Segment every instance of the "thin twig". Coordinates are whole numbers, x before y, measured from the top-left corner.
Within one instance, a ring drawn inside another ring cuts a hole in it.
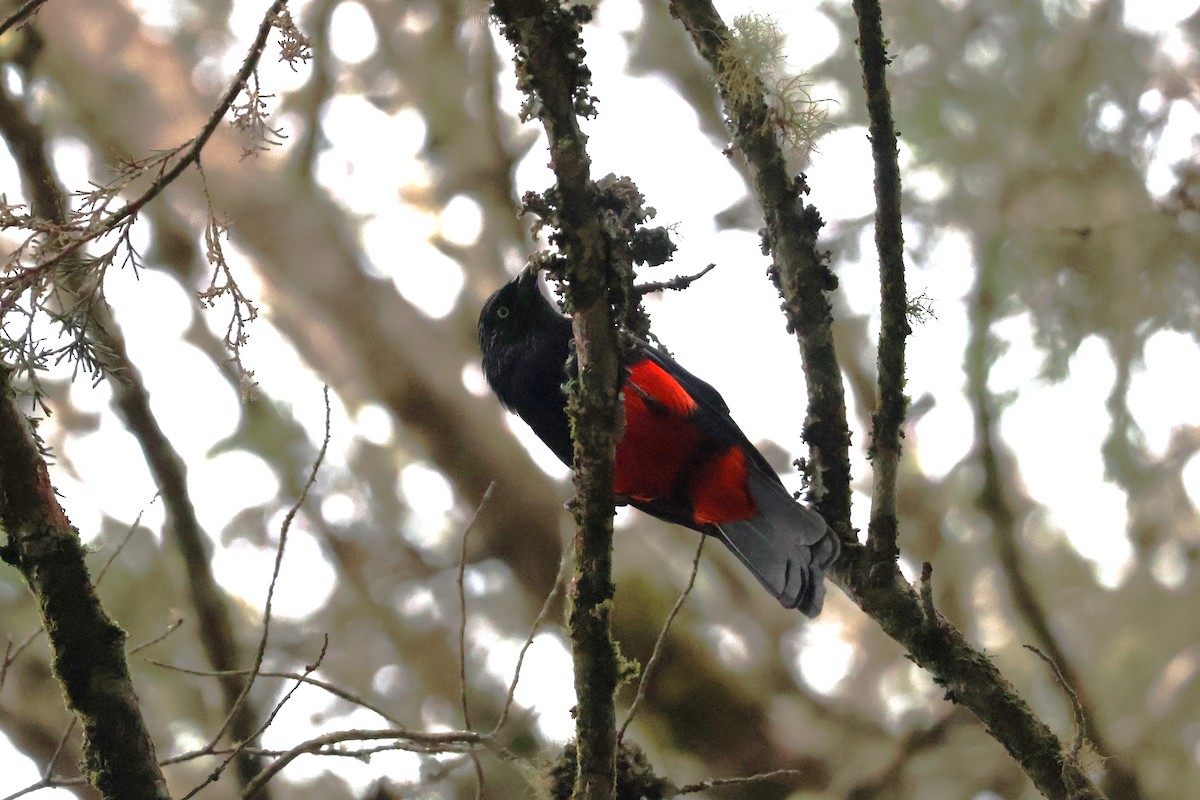
[[[393,749],[413,749],[419,752],[450,752],[466,749],[481,744],[484,737],[480,734],[469,731],[456,731],[432,733],[411,731],[404,729],[388,729],[384,730],[359,730],[341,731],[323,735],[306,741],[287,751],[265,769],[246,787],[241,796],[242,800],[248,800],[256,795],[270,779],[301,755],[317,753],[332,745],[348,741],[365,741],[385,739],[397,740]],[[404,747],[404,743],[409,743],[414,747]]]
[[[458,634],[459,656],[460,702],[464,726],[467,731],[473,729],[470,719],[467,691],[466,660],[466,640],[467,614],[465,584],[465,575],[468,538],[482,509],[491,496],[495,486],[495,481],[491,481],[488,486],[464,530],[461,539],[461,546],[457,577],[457,586],[460,604],[460,622]],[[476,799],[482,798],[484,778],[482,766],[477,753],[472,752],[470,756],[476,776]]]
[[[278,702],[264,721],[248,738],[236,744],[228,753],[220,764],[209,774],[207,778],[184,795],[180,800],[189,800],[210,784],[216,781],[233,760],[247,749],[274,721],[277,715],[303,683],[299,679]],[[328,650],[329,638],[325,634],[320,652],[316,660],[305,668],[305,676],[316,670],[324,660]],[[248,782],[247,786],[252,784],[264,773],[260,772],[255,778]],[[259,784],[259,790],[265,787],[265,781]]]
[[[560,563],[555,583],[549,591],[537,616],[532,624],[528,635],[519,653],[513,676],[505,696],[505,701],[498,719],[492,730],[487,735],[489,739],[496,736],[506,722],[512,705],[526,654],[532,643],[539,628],[547,617],[554,600],[564,588],[569,565],[573,557],[573,546],[567,548]]]
[[[315,483],[318,471],[325,458],[331,437],[331,409],[329,397],[329,389],[327,385],[323,388],[325,411],[324,433],[320,449],[312,465],[309,476],[299,495],[288,511],[281,525],[272,576],[269,585],[262,618],[263,627],[250,676],[220,729],[213,739],[217,740],[228,728],[238,708],[248,695],[255,681],[255,676],[261,669],[268,641],[274,594],[281,567],[288,536],[293,521],[311,488]]]
[[[277,678],[298,681],[316,686],[339,698],[371,711],[393,725],[401,726],[404,724],[376,705],[354,694],[325,681],[311,677],[310,675],[293,672],[260,670],[257,674],[259,678]],[[201,670],[182,667],[147,658],[148,662],[158,667],[185,674],[207,677],[242,676],[249,675],[252,670]],[[257,752],[256,748],[246,748],[250,752]]]
[[[274,593],[281,570],[283,556],[292,523],[315,481],[326,454],[331,437],[331,410],[328,385],[323,390],[325,409],[325,422],[322,444],[311,468],[310,473],[297,498],[286,514],[280,528],[280,536],[262,618],[263,628],[249,677],[237,698],[230,708],[221,727],[210,739],[207,745],[188,757],[210,754],[215,750],[216,744],[229,728],[249,694],[257,677],[261,672],[269,635]],[[244,751],[270,724],[281,707],[292,695],[302,682],[298,680],[296,684],[274,708],[268,718],[255,732],[238,742],[232,754],[202,782],[180,800],[186,800],[217,779],[236,755]],[[311,673],[324,657],[328,642],[327,635],[317,662],[306,669],[305,675]]]
[[[737,786],[749,784],[781,777],[795,777],[804,775],[803,771],[791,769],[781,769],[747,776],[734,778],[711,779],[686,785],[676,791],[675,796],[694,793],[721,786]]]
[[[49,781],[53,774],[54,768],[64,749],[70,736],[74,729],[78,721],[78,717],[73,716],[63,733],[51,758],[43,771],[42,778],[43,781]]]
[[[716,263],[710,263],[700,271],[692,275],[680,275],[667,281],[643,283],[634,287],[634,291],[638,296],[670,290],[679,291],[685,290],[716,267]]]
[[[1057,663],[1049,656],[1033,645],[1023,644],[1024,648],[1032,652],[1048,664],[1054,675],[1055,681],[1068,697],[1072,706],[1076,727],[1076,731],[1068,756],[1071,761],[1077,764],[1085,740],[1087,729],[1087,720],[1085,712],[1079,697],[1071,685],[1065,678]]]
[[[673,622],[693,588],[698,571],[706,536],[700,535],[699,540],[689,576],[685,586],[667,617],[657,638],[650,657],[641,674],[636,694],[625,719],[617,734],[617,741],[619,746],[646,693],[650,678],[661,656],[667,635]]]
[[[198,159],[203,149],[224,118],[256,69],[263,53],[269,33],[287,4],[287,0],[275,0],[266,13],[244,62],[224,95],[197,136],[185,143],[186,149],[176,162],[151,184],[144,193],[84,232],[50,257],[21,274],[22,278],[32,280],[32,275],[52,268],[75,253],[86,243],[97,239],[114,230],[125,220],[134,216]]]
[[[496,484],[493,480],[488,486],[475,510],[462,533],[457,579],[457,586],[460,604],[460,622],[458,634],[459,656],[460,702],[465,730],[473,730],[470,719],[467,695],[466,660],[466,638],[467,616],[465,585],[465,574],[468,538],[482,509],[491,497]]]
[[[132,655],[158,643],[165,639],[181,627],[183,623],[183,618],[175,618],[163,633],[153,638],[131,648],[127,650],[127,655]]]
[[[2,36],[11,29],[26,22],[47,0],[28,0],[25,3],[0,23],[0,36]]]
[[[106,560],[99,571],[94,581],[94,586],[98,588],[113,563],[123,550],[139,526],[145,510],[159,498],[161,492],[157,491],[146,506],[140,510],[132,524],[130,525],[121,541]]]

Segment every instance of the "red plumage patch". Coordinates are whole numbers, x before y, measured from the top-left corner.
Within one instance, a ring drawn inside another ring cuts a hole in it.
[[[720,447],[691,420],[698,404],[673,377],[655,362],[644,358],[631,366],[623,394],[626,416],[625,435],[616,447],[615,492],[645,502],[672,497],[687,498],[692,508],[695,522],[702,524],[731,522],[750,518],[759,512],[749,494],[744,453],[736,446]]]
[[[751,518],[759,512],[749,493],[744,451],[734,445],[724,453],[710,458],[699,467],[692,482],[691,492],[694,520],[700,524],[733,522]]]
[[[649,501],[670,495],[674,484],[686,465],[692,458],[701,435],[688,418],[696,406],[695,402],[673,378],[654,362],[645,359],[633,365],[623,391],[626,419],[625,435],[616,447],[615,492],[640,500]]]

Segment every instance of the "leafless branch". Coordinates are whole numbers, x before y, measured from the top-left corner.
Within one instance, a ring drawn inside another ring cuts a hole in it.
[[[197,163],[204,147],[234,104],[238,96],[246,87],[261,58],[271,29],[277,25],[288,0],[275,0],[266,13],[248,53],[235,77],[197,136],[169,154],[182,152],[170,167],[166,166],[171,157],[162,160],[160,174],[143,193],[103,219],[91,223],[51,256],[8,279],[31,282],[36,273],[48,271],[73,255],[85,244],[114,231],[156,197],[191,165]]]
[[[685,290],[698,280],[706,275],[716,267],[716,263],[710,263],[698,272],[692,275],[680,275],[670,280],[659,282],[651,282],[635,286],[634,291],[638,296],[670,290],[679,291]]]
[[[47,0],[28,0],[0,23],[0,36],[2,36],[11,29],[28,21]]]
[[[371,711],[393,725],[402,726],[401,722],[378,706],[354,694],[328,682],[312,677],[307,673],[272,671],[260,670],[256,675],[261,678],[278,678],[297,681],[318,687],[339,698]],[[207,677],[240,676],[249,676],[253,670],[227,670],[223,671],[191,669],[149,659],[149,663],[161,668],[185,674]],[[247,748],[248,752],[258,753],[261,748]]]
[[[573,554],[572,548],[568,548],[563,554],[556,581],[548,593],[538,614],[531,626],[529,633],[519,653],[513,676],[505,696],[505,701],[498,719],[492,730],[486,735],[490,738],[495,736],[507,721],[514,698],[525,656],[535,637],[538,629],[548,616],[554,600],[563,591]]]
[[[462,533],[458,571],[456,580],[460,605],[460,623],[458,633],[460,692],[460,704],[465,729],[472,730],[470,718],[467,694],[466,659],[466,639],[467,613],[465,587],[465,575],[468,539],[481,510],[490,498],[495,487],[494,481],[489,484]]]
[[[327,748],[340,743],[354,741],[393,740],[393,744],[385,749],[399,749],[420,752],[463,752],[482,743],[485,736],[471,731],[421,732],[400,728],[396,729],[340,731],[322,735],[302,743],[285,752],[269,766],[246,787],[241,796],[242,800],[249,800],[258,794],[268,781],[301,755],[312,754],[337,753]]]
[[[710,779],[687,785],[678,789],[674,796],[690,794],[722,786],[742,786],[781,777],[793,777],[803,775],[802,771],[790,769],[781,769],[743,777],[718,779]]]

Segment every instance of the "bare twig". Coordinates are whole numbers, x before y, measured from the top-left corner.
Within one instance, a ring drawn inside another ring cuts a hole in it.
[[[792,777],[801,776],[805,773],[798,770],[788,769],[781,769],[743,777],[716,779],[710,779],[686,785],[675,792],[675,796],[695,793],[713,788],[725,786],[742,786],[781,777]]]
[[[1071,747],[1066,756],[1066,763],[1078,766],[1080,754],[1084,745],[1087,734],[1087,719],[1084,708],[1075,690],[1065,678],[1057,663],[1035,646],[1028,644],[1023,644],[1024,648],[1034,653],[1046,663],[1053,672],[1056,684],[1062,689],[1069,699],[1073,710],[1076,728]],[[1070,775],[1064,768],[1064,781],[1070,781]]]
[[[157,490],[145,508],[139,511],[134,521],[129,527],[121,541],[105,561],[98,573],[94,581],[94,585],[98,588],[102,582],[112,564],[121,553],[130,540],[140,524],[143,515],[147,507],[155,502],[160,497],[160,492]]]
[[[306,673],[271,671],[260,670],[256,675],[261,678],[278,678],[297,681],[318,687],[339,698],[371,711],[393,725],[402,726],[401,722],[376,705],[333,684],[312,677]],[[162,668],[185,674],[207,677],[240,676],[249,676],[253,670],[227,670],[223,671],[191,669],[149,659],[149,663]],[[247,752],[258,753],[260,748],[247,748]]]
[[[175,618],[163,633],[153,638],[131,648],[127,651],[127,655],[132,655],[161,642],[177,630],[184,624],[182,618]]]
[[[491,496],[495,486],[494,480],[488,486],[462,534],[457,583],[460,605],[460,622],[458,634],[459,655],[460,703],[465,730],[473,730],[470,718],[467,691],[466,662],[466,640],[467,614],[465,584],[465,575],[468,537],[480,512]],[[476,798],[482,798],[484,777],[481,763],[477,753],[471,752],[470,756],[476,776]]]
[[[642,671],[636,694],[625,719],[617,734],[617,741],[619,746],[645,695],[652,674],[661,656],[667,635],[674,620],[692,590],[697,576],[706,536],[700,535],[690,573],[685,586],[665,620],[654,646],[651,655]]]
[[[281,525],[275,560],[262,616],[263,627],[250,676],[243,689],[239,698],[239,704],[247,697],[254,683],[255,677],[261,669],[268,641],[274,595],[290,528],[295,517],[315,482],[320,467],[324,460],[331,437],[331,410],[328,385],[323,390],[325,409],[324,433],[321,446],[311,468],[309,476],[299,495],[287,512]],[[232,709],[224,725],[213,739],[219,739],[228,726],[233,713]]]
[[[223,760],[209,775],[203,782],[193,788],[180,799],[189,800],[211,783],[216,781],[227,766],[244,751],[273,723],[277,715],[303,683],[302,679],[297,681],[276,704],[267,717],[248,739],[237,743],[228,753]],[[323,639],[323,644],[317,659],[305,667],[304,677],[319,668],[327,653],[329,643],[328,634]],[[258,783],[258,792],[265,790],[265,781]],[[262,774],[260,774],[247,783],[247,787],[255,783]],[[253,672],[250,679],[253,680]]]
[[[659,282],[651,282],[635,286],[634,291],[638,296],[670,290],[679,291],[685,290],[716,267],[716,263],[710,263],[698,272],[692,275],[680,275],[670,280]]]
[[[307,754],[333,753],[327,749],[339,743],[351,741],[394,740],[394,744],[384,749],[400,749],[418,752],[452,752],[465,751],[482,743],[484,736],[470,731],[454,731],[432,733],[400,729],[341,731],[322,735],[304,742],[285,752],[261,773],[246,787],[241,796],[242,800],[249,800],[258,794],[267,782],[298,757]]]
[[[46,631],[39,627],[28,634],[16,644],[10,638],[6,644],[4,660],[0,665],[0,687],[3,687],[9,668],[24,651]]]
[[[460,556],[457,577],[457,586],[460,604],[460,622],[458,634],[459,655],[460,703],[465,729],[472,730],[468,706],[466,668],[466,638],[467,616],[465,585],[465,574],[468,538],[481,511],[490,498],[495,488],[494,480],[488,486],[475,510],[463,531],[461,538]]]
[[[230,109],[256,69],[263,53],[270,31],[277,23],[287,4],[287,0],[275,0],[266,13],[248,53],[234,79],[197,136],[182,145],[183,152],[168,169],[163,162],[162,172],[143,193],[103,220],[89,226],[50,257],[18,273],[16,279],[28,284],[41,272],[48,271],[74,254],[86,243],[97,239],[115,230],[126,220],[132,218],[190,166],[197,162],[203,149]]]
[[[248,678],[236,700],[231,706],[221,727],[210,739],[207,745],[185,757],[191,758],[215,752],[217,742],[224,736],[246,701],[257,677],[262,673],[262,666],[268,642],[274,595],[280,573],[289,532],[294,519],[315,481],[326,454],[331,437],[331,410],[328,385],[323,390],[325,409],[324,433],[321,446],[313,462],[310,473],[297,498],[289,509],[280,527],[280,536],[262,617],[263,627],[252,667],[248,672]],[[237,743],[229,757],[213,771],[204,782],[192,789],[182,800],[187,800],[219,777],[235,756],[245,751],[271,722],[282,706],[303,681],[298,682],[274,708],[266,721],[253,732]],[[327,636],[319,657],[315,663],[306,669],[305,675],[312,672],[324,657],[328,642]],[[246,783],[248,787],[258,776]],[[260,791],[266,784],[258,783]],[[183,760],[182,756],[174,760]]]
[[[548,593],[538,614],[531,626],[529,633],[519,653],[513,676],[505,696],[505,700],[495,727],[486,735],[490,738],[495,736],[507,721],[514,698],[525,656],[533,641],[539,628],[548,616],[554,600],[562,592],[568,572],[568,565],[572,562],[573,548],[568,548],[563,554],[556,580]]]
[[[28,21],[47,0],[28,0],[0,23],[0,36],[2,36],[11,29]]]

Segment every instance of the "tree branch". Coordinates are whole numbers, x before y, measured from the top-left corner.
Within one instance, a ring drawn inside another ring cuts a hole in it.
[[[818,231],[824,224],[815,206],[805,204],[800,197],[804,182],[789,175],[763,95],[763,83],[738,60],[728,57],[733,36],[709,0],[671,0],[671,12],[685,25],[702,57],[712,66],[733,130],[733,143],[749,165],[753,187],[763,210],[766,226],[764,242],[773,259],[772,276],[784,299],[783,307],[789,330],[797,335],[809,396],[803,432],[814,468],[810,475],[814,507],[847,543],[855,541],[849,525],[850,499],[849,433],[845,408],[845,395],[831,329],[831,307],[824,293],[836,288],[837,280],[816,245]]]
[[[855,0],[854,7],[859,25],[859,46],[869,123],[869,133],[875,170],[874,188],[876,200],[875,241],[879,259],[881,324],[877,354],[879,404],[872,421],[871,455],[873,471],[873,492],[867,546],[880,563],[894,561],[898,556],[897,544],[896,485],[906,401],[904,394],[905,339],[911,331],[908,323],[901,208],[901,184],[898,160],[898,147],[886,77],[886,67],[890,60],[886,51],[879,0]]]
[[[123,649],[126,635],[103,611],[89,577],[79,536],[57,502],[46,465],[27,421],[16,408],[9,383],[9,369],[0,365],[0,521],[8,538],[2,553],[4,560],[18,567],[37,598],[39,609],[52,649],[52,667],[71,708],[79,718],[84,734],[85,776],[105,797],[138,800],[158,800],[169,795],[157,762],[154,745],[141,714]]]
[[[1019,763],[1042,793],[1053,800],[1094,800],[1104,797],[1077,765],[1064,760],[1062,743],[1038,718],[988,658],[970,645],[958,630],[936,613],[932,614],[891,558],[878,559],[851,538],[849,526],[848,433],[840,373],[832,342],[830,306],[822,293],[836,288],[836,280],[814,245],[821,221],[816,210],[800,201],[800,186],[787,179],[783,157],[768,117],[760,80],[723,56],[729,51],[730,32],[708,0],[672,0],[671,9],[689,31],[701,55],[712,65],[734,132],[734,144],[746,158],[767,224],[765,244],[773,255],[790,328],[798,334],[809,393],[809,411],[804,430],[817,464],[818,494],[817,508],[844,536],[843,552],[834,573],[847,594],[947,690],[947,698],[971,710]],[[893,332],[891,360],[898,354],[903,365],[902,337]],[[869,71],[882,53],[882,41],[870,46]],[[875,546],[887,550],[888,538],[877,534]],[[894,308],[897,286],[887,292]],[[881,260],[893,265],[893,257],[881,255]],[[887,380],[902,379],[902,371]]]
[[[28,0],[0,23],[0,36],[2,36],[14,27],[21,25],[28,21],[47,0]]]
[[[612,582],[612,526],[615,503],[613,489],[615,444],[621,409],[618,399],[618,344],[611,302],[610,243],[603,232],[583,136],[576,115],[594,113],[586,90],[591,78],[584,64],[579,40],[581,25],[591,17],[588,6],[564,6],[540,0],[499,0],[492,8],[516,52],[518,81],[530,96],[524,111],[541,119],[549,139],[558,203],[561,249],[567,264],[567,299],[573,315],[578,380],[572,380],[568,406],[575,444],[574,455],[576,494],[572,504],[577,526],[569,624],[578,702],[576,719],[578,764],[573,798],[608,800],[615,794],[615,693],[618,675],[618,657],[609,626],[614,588]]]
[[[146,205],[155,198],[190,166],[197,163],[205,146],[224,118],[256,69],[266,44],[267,37],[287,4],[287,0],[276,0],[267,12],[242,66],[197,136],[172,152],[183,152],[168,169],[162,161],[162,171],[143,193],[100,221],[76,232],[63,247],[44,260],[16,272],[4,282],[13,288],[32,285],[40,275],[47,272],[74,254],[85,244],[111,232],[133,217]]]

